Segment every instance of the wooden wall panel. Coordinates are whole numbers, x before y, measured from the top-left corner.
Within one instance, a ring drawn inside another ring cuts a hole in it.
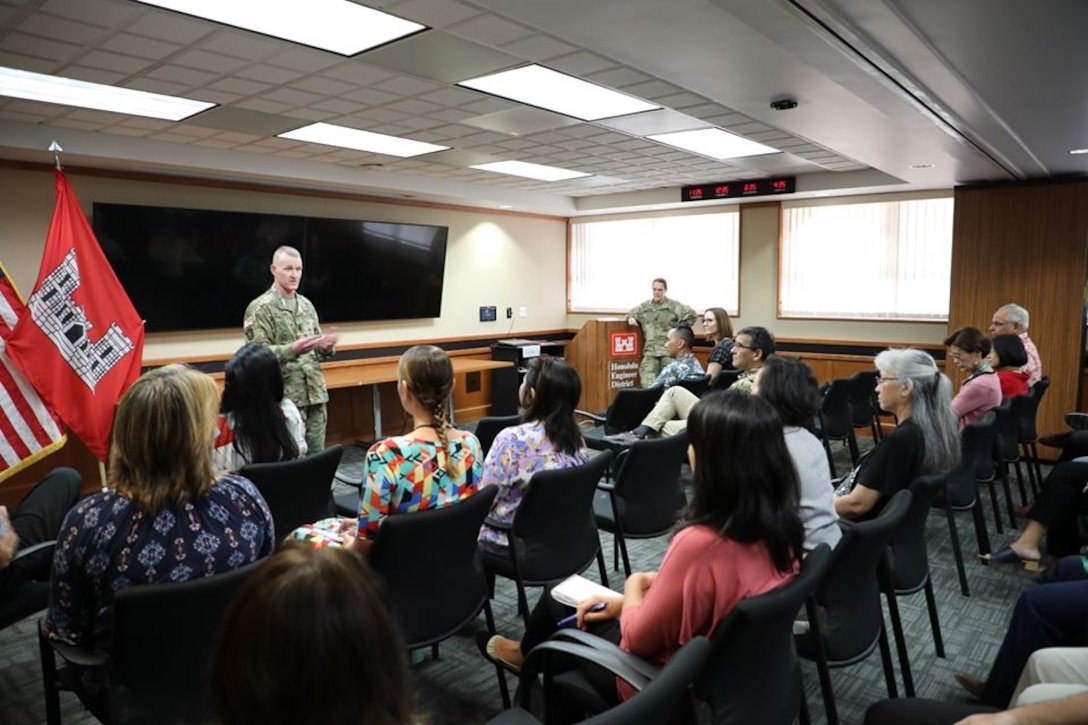
[[[1088,182],[1076,181],[956,189],[955,198],[949,330],[969,324],[986,330],[995,309],[1005,302],[1018,302],[1030,312],[1029,334],[1039,350],[1044,372],[1051,377],[1051,386],[1044,397],[1038,418],[1040,434],[1066,429],[1061,415],[1078,407],[1083,354],[1084,316],[1084,289],[1088,259]]]

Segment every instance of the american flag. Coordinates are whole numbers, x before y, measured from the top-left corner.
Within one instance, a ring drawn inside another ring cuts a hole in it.
[[[6,339],[14,327],[24,304],[0,263],[0,481],[60,448],[66,443],[66,437],[57,419],[47,408],[35,390],[9,358],[6,349]]]

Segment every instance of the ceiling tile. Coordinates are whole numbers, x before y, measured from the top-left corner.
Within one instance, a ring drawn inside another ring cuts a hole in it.
[[[265,64],[256,64],[236,71],[234,75],[242,78],[264,84],[281,85],[289,83],[305,75],[298,71],[293,71]]]
[[[164,41],[126,33],[118,33],[106,39],[99,45],[100,49],[151,60],[159,60],[177,51],[182,46]]]
[[[441,28],[481,15],[480,11],[456,0],[445,0],[438,2],[431,0],[406,0],[402,2],[397,2],[388,8],[389,12],[399,17],[412,20],[432,28]]]
[[[194,50],[178,54],[171,58],[171,62],[183,66],[211,72],[217,74],[227,74],[243,66],[244,62],[234,57],[203,50]]]
[[[447,28],[450,32],[462,37],[495,47],[501,46],[526,37],[533,34],[533,30],[525,26],[507,20],[497,15],[488,13],[474,17],[462,22],[451,25]]]
[[[203,39],[200,43],[200,47],[204,50],[246,60],[260,59],[278,52],[284,48],[283,42],[249,33],[241,32],[225,28]]]
[[[121,84],[127,74],[96,68],[87,68],[80,66],[70,66],[64,70],[64,77],[78,80],[109,85],[116,85]]]
[[[104,32],[102,26],[81,21],[78,22],[61,18],[44,15],[32,15],[19,25],[21,31],[41,37],[64,41],[79,45],[87,45]]]
[[[289,49],[264,59],[265,63],[291,70],[307,73],[313,73],[324,70],[341,63],[343,58],[334,54],[312,49],[297,47],[289,47]]]
[[[535,34],[502,45],[501,49],[506,52],[531,61],[542,61],[558,56],[566,55],[577,50],[577,48],[553,37],[542,34]]]
[[[163,66],[152,70],[146,75],[150,77],[175,83],[191,88],[206,85],[218,77],[214,74],[178,66]]]
[[[96,50],[92,50],[84,55],[79,60],[80,64],[95,68],[112,71],[129,75],[144,71],[149,64],[145,59],[138,60],[131,57],[114,53]]]
[[[550,59],[544,65],[553,69],[580,77],[585,77],[591,74],[615,68],[618,64],[606,58],[584,50],[580,50],[574,53]]]
[[[266,84],[254,82],[233,77],[222,78],[208,85],[207,88],[218,91],[235,94],[241,96],[246,96],[255,95],[264,91],[271,87]]]
[[[14,32],[3,38],[4,51],[11,53],[22,54],[35,58],[39,58],[57,61],[65,61],[74,57],[82,50],[79,45],[48,40],[23,33]],[[15,67],[25,67],[20,64]]]
[[[178,14],[163,10],[149,8],[146,13],[127,26],[126,30],[129,32],[171,42],[183,44],[192,43],[215,32],[217,26],[211,22],[193,20]],[[102,3],[94,3],[94,7],[99,7]]]
[[[273,91],[266,93],[263,97],[271,100],[293,105],[299,107],[305,107],[322,100],[323,96],[316,94],[307,92],[292,88],[280,88]]]
[[[359,56],[368,63],[409,75],[434,80],[443,83],[453,83],[522,64],[522,59],[438,30],[430,30],[384,46]]]
[[[65,18],[94,26],[110,28],[120,27],[130,20],[146,12],[146,8],[127,2],[92,3],[73,0],[49,0],[41,4],[41,9],[52,15]],[[17,2],[16,4],[23,5],[28,3]]]
[[[436,90],[441,86],[437,84],[418,79],[400,76],[394,76],[373,85],[376,89],[403,96],[413,96]]]

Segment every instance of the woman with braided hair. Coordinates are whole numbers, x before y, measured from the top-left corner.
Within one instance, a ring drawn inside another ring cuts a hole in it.
[[[397,390],[402,406],[411,420],[411,429],[402,435],[384,439],[372,445],[366,454],[358,519],[329,519],[296,530],[294,537],[311,541],[316,546],[332,544],[365,548],[379,535],[381,523],[386,516],[443,507],[474,494],[481,478],[482,457],[478,440],[471,433],[448,427],[448,407],[454,379],[452,364],[444,351],[434,346],[414,346],[406,351],[399,360]]]

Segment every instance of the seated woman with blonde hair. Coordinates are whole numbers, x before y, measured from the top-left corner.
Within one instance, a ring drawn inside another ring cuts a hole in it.
[[[51,582],[50,606],[42,628],[48,639],[109,653],[111,605],[116,592],[126,587],[197,579],[239,568],[272,552],[275,541],[272,516],[263,498],[250,481],[235,474],[214,474],[212,443],[219,400],[218,390],[210,376],[178,364],[146,372],[122,396],[115,415],[107,476],[108,490],[82,500],[68,513],[58,535]],[[97,717],[106,715],[104,667],[79,668],[74,684],[78,696]]]

